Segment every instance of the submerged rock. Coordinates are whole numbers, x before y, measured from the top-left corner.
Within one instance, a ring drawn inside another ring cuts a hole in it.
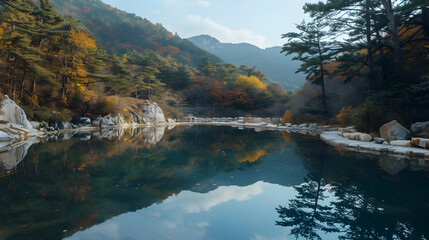
[[[380,129],[380,136],[390,142],[390,141],[399,140],[405,140],[410,139],[411,133],[411,132],[400,124],[395,120],[383,125]]]
[[[418,122],[411,125],[411,131],[413,135],[413,136],[420,137],[429,138],[429,121],[425,122]]]
[[[0,161],[4,166],[7,170],[9,170],[13,168],[21,162],[26,156],[29,148],[34,144],[38,142],[37,140],[33,138],[33,139],[13,145],[9,146],[11,147],[6,147],[9,149],[1,149],[0,147]]]

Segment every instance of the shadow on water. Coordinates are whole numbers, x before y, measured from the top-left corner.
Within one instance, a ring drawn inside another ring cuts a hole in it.
[[[262,181],[268,183],[295,188],[297,196],[276,209],[263,209],[270,212],[278,212],[278,220],[271,223],[290,229],[290,234],[302,239],[326,239],[326,235],[347,239],[391,239],[383,236],[411,236],[418,240],[422,236],[429,237],[427,227],[429,190],[428,173],[423,171],[415,172],[407,170],[409,162],[377,156],[349,152],[331,147],[319,141],[316,137],[295,135],[273,131],[261,132],[223,127],[195,126],[193,127],[124,129],[89,133],[66,133],[58,135],[48,141],[8,153],[8,158],[0,169],[0,205],[7,206],[0,209],[1,216],[8,216],[0,219],[0,239],[47,239],[62,239],[119,215],[152,206],[186,190],[197,193],[207,194],[222,186],[250,186]]]
[[[276,208],[279,218],[277,225],[290,228],[290,233],[297,239],[326,239],[326,235],[333,239],[429,239],[429,229],[427,221],[429,217],[429,174],[425,172],[418,172],[414,170],[422,170],[420,166],[411,165],[407,160],[383,156],[373,156],[361,155],[333,148],[328,148],[323,144],[316,144],[316,148],[308,149],[298,148],[295,152],[301,156],[309,172],[302,184],[294,186],[297,195],[285,205]],[[378,168],[373,162],[378,161]],[[409,166],[411,171],[405,170]]]

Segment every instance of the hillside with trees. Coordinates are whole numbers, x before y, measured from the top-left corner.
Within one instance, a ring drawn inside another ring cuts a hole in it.
[[[305,82],[305,74],[300,73],[296,73],[296,71],[299,67],[299,62],[292,61],[292,57],[288,56],[285,57],[281,52],[282,48],[280,47],[273,47],[262,49],[251,44],[245,43],[234,44],[232,43],[222,43],[218,40],[208,35],[200,35],[188,39],[196,45],[218,56],[225,62],[234,64],[238,66],[245,65],[253,67],[264,72],[269,79],[280,84],[284,89],[294,91],[299,89]]]
[[[110,53],[123,54],[130,50],[141,52],[150,50],[164,57],[171,56],[177,61],[184,64],[195,66],[199,63],[201,58],[208,58],[213,62],[222,62],[218,57],[203,50],[197,47],[189,41],[171,33],[160,24],[154,24],[148,20],[112,7],[104,3],[100,0],[51,0],[54,7],[64,16],[73,16],[80,20],[96,37],[101,44],[103,49],[107,50]]]
[[[428,0],[398,2],[387,0],[364,0],[342,1],[329,0],[313,4],[307,3],[303,8],[312,17],[311,21],[297,25],[298,32],[292,32],[282,35],[287,40],[282,51],[288,55],[295,55],[294,59],[302,63],[298,71],[306,73],[308,82],[293,98],[287,106],[296,121],[321,121],[355,125],[365,131],[376,131],[383,123],[396,119],[406,125],[419,121],[425,121],[429,115],[429,6]]]
[[[31,0],[1,1],[0,34],[0,93],[7,95],[21,105],[31,120],[57,120],[68,121],[85,116],[96,117],[102,115],[121,113],[126,117],[135,105],[141,105],[148,101],[158,101],[169,117],[180,117],[180,110],[182,106],[211,109],[201,113],[206,114],[222,114],[229,111],[250,111],[263,112],[268,115],[275,111],[278,115],[287,97],[286,92],[278,85],[268,85],[264,74],[246,66],[237,67],[231,64],[220,63],[202,55],[196,64],[185,64],[170,55],[163,56],[155,49],[134,49],[115,54],[107,52],[102,44],[91,31],[72,17],[59,15],[48,0],[37,2]],[[201,50],[189,42],[195,48]]]

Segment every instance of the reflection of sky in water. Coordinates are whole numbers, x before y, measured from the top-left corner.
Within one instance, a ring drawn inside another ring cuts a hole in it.
[[[280,205],[285,205],[295,196],[296,192],[292,187],[285,187],[260,181],[246,187],[230,186],[223,186],[205,194],[186,191],[169,198],[162,203],[136,212],[124,214],[82,232],[78,232],[68,239],[171,239],[208,239],[286,239],[290,230],[275,225],[278,215],[275,209]]]

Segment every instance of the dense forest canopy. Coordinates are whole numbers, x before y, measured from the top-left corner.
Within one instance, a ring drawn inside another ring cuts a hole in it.
[[[306,121],[317,119],[345,124],[352,124],[369,131],[374,131],[382,124],[395,118],[408,125],[416,121],[428,120],[429,112],[429,1],[425,0],[392,1],[388,0],[354,0],[348,1],[326,0],[314,4],[310,3],[305,4],[304,9],[312,19],[297,26],[298,31],[285,34],[286,42],[282,50],[287,54],[299,54],[295,59],[303,62],[298,71],[308,73],[308,81],[321,86],[321,91],[314,92],[314,88],[307,84],[288,105],[289,109],[295,109],[295,120]],[[358,103],[350,101],[350,92],[357,95]],[[325,88],[326,84],[336,87],[333,89]],[[349,86],[354,86],[352,91],[346,90]],[[339,86],[342,82],[344,87]]]

